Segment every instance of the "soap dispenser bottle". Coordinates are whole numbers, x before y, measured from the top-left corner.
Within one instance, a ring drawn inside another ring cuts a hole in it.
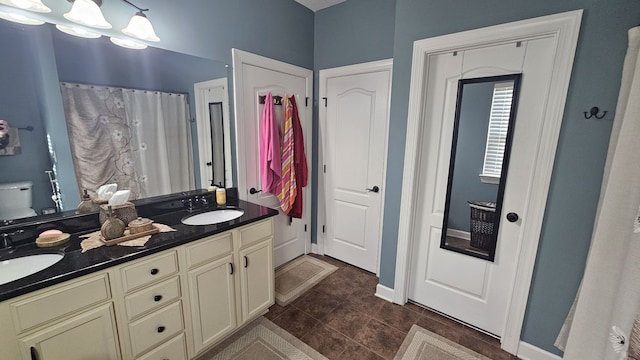
[[[94,203],[91,199],[91,198],[86,189],[84,189],[84,193],[82,197],[82,200],[78,206],[76,210],[77,215],[78,214],[83,214],[98,211],[99,209],[98,205]]]

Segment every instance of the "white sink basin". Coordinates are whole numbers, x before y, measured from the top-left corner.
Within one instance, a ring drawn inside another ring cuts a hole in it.
[[[244,210],[227,209],[222,210],[215,210],[203,213],[193,215],[182,219],[182,223],[188,225],[209,225],[216,224],[232,220],[238,218],[244,214]]]
[[[45,269],[55,264],[63,258],[63,254],[54,253],[54,254],[49,253],[47,254],[37,254],[18,257],[0,261],[0,285],[25,277]]]

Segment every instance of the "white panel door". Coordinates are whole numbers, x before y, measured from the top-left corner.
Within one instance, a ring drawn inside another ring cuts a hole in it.
[[[326,201],[326,230],[324,249],[325,254],[377,274],[382,220],[382,205],[386,164],[386,148],[389,118],[390,87],[391,81],[391,62],[387,62],[386,66],[357,74],[329,76],[321,84],[322,90],[326,95],[326,109],[321,109],[321,117],[323,133],[325,173],[324,178]]]
[[[311,151],[311,141],[312,111],[311,106],[306,106],[306,98],[311,99],[312,71],[234,49],[234,81],[235,87],[236,123],[238,184],[239,196],[245,200],[275,209],[280,209],[279,202],[276,196],[261,191],[262,187],[259,170],[259,126],[264,105],[259,103],[259,97],[271,92],[274,96],[295,95],[304,137],[308,168],[312,170]],[[282,211],[274,219],[274,266],[277,267],[307,252],[307,247],[310,247],[310,203],[311,173],[303,195],[304,207],[302,219],[293,219],[285,215]],[[277,119],[282,122],[283,106],[274,106],[274,111]]]
[[[527,222],[527,214],[523,212],[529,200],[528,196],[540,137],[542,133],[543,116],[549,90],[554,51],[554,38],[542,38],[533,40],[462,51],[455,56],[450,53],[433,56],[429,60],[425,123],[427,137],[423,141],[419,196],[417,213],[416,240],[414,244],[408,298],[498,336],[502,336],[515,273],[515,261],[522,239],[522,230]],[[495,260],[491,262],[440,248],[455,113],[457,83],[460,78],[473,78],[514,73],[523,74],[503,203]],[[514,223],[506,222],[505,215],[510,212],[518,213],[521,219]]]

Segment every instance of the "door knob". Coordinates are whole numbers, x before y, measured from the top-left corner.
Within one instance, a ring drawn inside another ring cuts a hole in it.
[[[212,166],[212,162],[207,162],[206,165],[208,166]]]
[[[519,217],[518,214],[511,212],[507,214],[506,217],[508,221],[513,223],[514,222],[518,221]]]
[[[249,193],[253,195],[254,194],[261,192],[263,190],[256,190],[253,186],[249,191]]]
[[[371,192],[378,193],[380,189],[379,188],[378,186],[373,186],[373,188],[366,188],[366,190]]]

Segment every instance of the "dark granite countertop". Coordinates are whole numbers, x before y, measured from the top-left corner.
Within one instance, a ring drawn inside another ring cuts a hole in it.
[[[183,244],[261,220],[278,214],[278,211],[251,203],[239,200],[235,200],[224,206],[211,205],[207,208],[194,212],[172,208],[165,212],[155,210],[152,216],[138,210],[139,215],[150,218],[155,222],[168,225],[174,228],[176,232],[167,232],[153,235],[143,247],[105,246],[89,250],[83,254],[80,245],[81,240],[79,236],[88,231],[84,231],[72,234],[70,240],[66,243],[55,247],[45,248],[37,248],[34,242],[35,237],[30,241],[23,241],[17,248],[14,254],[22,254],[32,251],[41,253],[52,252],[60,252],[65,253],[63,259],[46,269],[15,281],[0,285],[0,301],[2,301],[69,280],[94,272],[165,250]],[[198,226],[182,225],[181,218],[201,212],[225,208],[239,208],[244,210],[244,214],[237,219],[215,225]],[[94,224],[93,231],[98,230]]]

